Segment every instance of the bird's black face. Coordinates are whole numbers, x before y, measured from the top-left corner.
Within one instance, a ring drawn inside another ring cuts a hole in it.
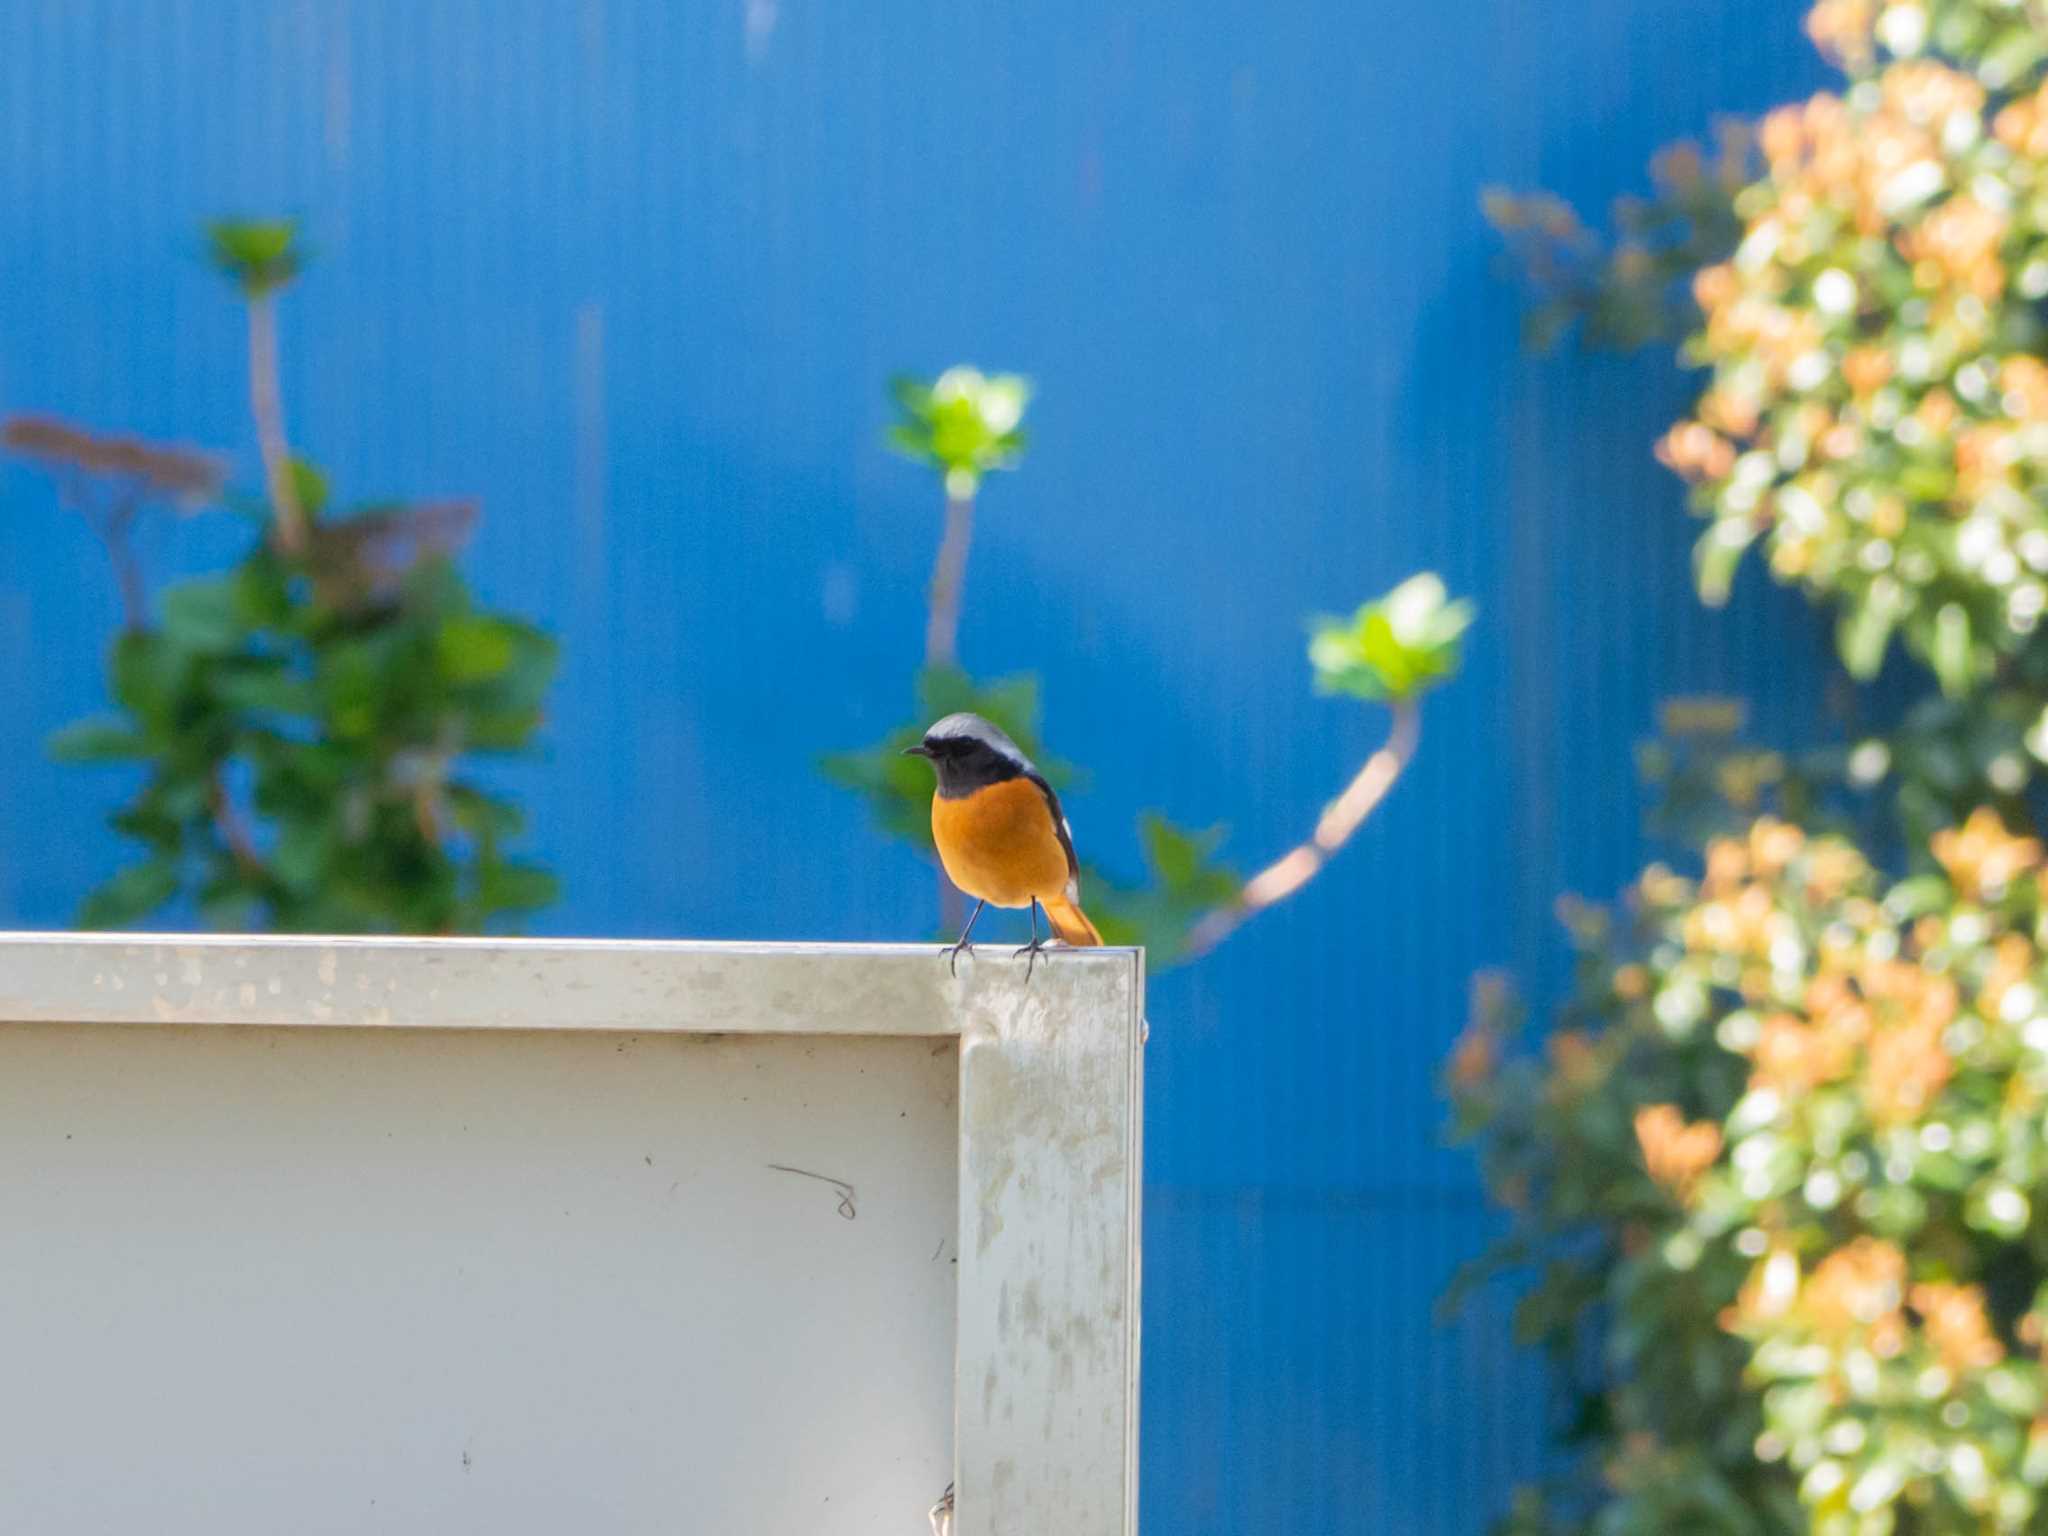
[[[943,737],[927,736],[923,741],[904,750],[906,755],[924,757],[932,763],[937,777],[939,794],[949,799],[964,796],[984,787],[1021,776],[1019,765],[987,743],[970,737],[947,736]]]

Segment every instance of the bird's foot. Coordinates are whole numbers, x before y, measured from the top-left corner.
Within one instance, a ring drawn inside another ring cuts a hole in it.
[[[1026,981],[1029,982],[1037,958],[1042,954],[1051,954],[1046,940],[1034,937],[1032,942],[1015,950],[1012,958],[1028,957]]]
[[[940,953],[948,959],[950,975],[957,977],[957,959],[964,950],[971,957],[975,947],[964,939],[949,945],[941,946]]]

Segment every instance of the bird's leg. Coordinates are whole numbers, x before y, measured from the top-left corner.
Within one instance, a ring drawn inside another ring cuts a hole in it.
[[[949,962],[949,974],[957,976],[957,959],[961,950],[972,951],[970,940],[972,930],[986,904],[986,899],[978,901],[958,940],[952,945],[942,947],[941,953],[947,955]]]
[[[1028,984],[1037,956],[1044,950],[1044,941],[1040,936],[1038,930],[1039,902],[1033,897],[1030,908],[1030,915],[1032,938],[1031,943],[1014,951],[1013,958],[1028,955],[1026,980]]]

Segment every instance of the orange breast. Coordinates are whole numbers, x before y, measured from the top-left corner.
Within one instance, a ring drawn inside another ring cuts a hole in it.
[[[934,797],[932,815],[933,836],[948,877],[967,895],[1004,907],[1026,907],[1032,899],[1059,895],[1069,880],[1064,850],[1043,792],[1028,779],[1018,778],[990,786],[958,798]]]

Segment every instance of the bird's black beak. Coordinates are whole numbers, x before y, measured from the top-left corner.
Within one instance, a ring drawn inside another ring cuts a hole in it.
[[[934,756],[933,749],[921,742],[903,749],[902,755],[921,757],[929,760]]]

